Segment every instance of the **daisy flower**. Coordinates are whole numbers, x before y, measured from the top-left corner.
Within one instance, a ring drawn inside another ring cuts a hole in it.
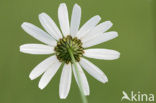
[[[119,58],[120,54],[118,51],[107,49],[102,49],[98,48],[92,49],[87,49],[87,48],[110,40],[118,36],[118,33],[114,31],[106,32],[107,30],[111,28],[112,24],[109,20],[101,23],[99,23],[101,19],[99,15],[94,16],[91,18],[79,29],[81,17],[81,9],[79,5],[75,4],[72,11],[71,21],[69,22],[68,12],[66,4],[62,2],[58,9],[58,18],[61,30],[60,31],[53,19],[49,17],[46,13],[39,14],[39,20],[41,24],[46,31],[46,32],[42,30],[36,26],[28,22],[24,22],[21,26],[24,30],[26,32],[33,37],[38,40],[45,44],[25,44],[20,46],[20,52],[26,53],[30,54],[41,55],[51,54],[51,56],[44,60],[34,68],[31,72],[29,76],[31,80],[33,80],[42,75],[38,85],[40,89],[44,89],[56,73],[61,65],[63,65],[63,69],[61,75],[59,87],[59,95],[61,99],[65,99],[68,95],[70,89],[72,76],[72,71],[76,81],[79,87],[82,88],[84,95],[89,95],[90,93],[89,85],[86,77],[84,73],[83,69],[89,73],[93,77],[99,81],[103,83],[108,82],[107,76],[95,65],[86,59],[86,57],[90,58],[108,60],[113,60]]]

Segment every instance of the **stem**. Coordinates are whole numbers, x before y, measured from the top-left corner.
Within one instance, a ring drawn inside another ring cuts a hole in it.
[[[78,78],[78,80],[79,88],[81,96],[83,103],[88,103],[86,96],[84,94],[83,90],[80,76],[76,63],[74,56],[71,49],[69,48],[68,47],[68,51],[71,57],[73,64],[75,68],[76,74]]]

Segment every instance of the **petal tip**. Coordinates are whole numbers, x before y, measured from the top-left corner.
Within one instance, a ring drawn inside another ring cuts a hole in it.
[[[60,99],[66,99],[67,96],[65,96],[60,94]]]
[[[118,37],[118,32],[113,33],[117,36],[115,37]]]
[[[90,95],[90,91],[89,90],[86,94],[85,92],[85,96],[89,96]]]
[[[39,87],[41,91],[42,90],[45,89],[43,87]]]
[[[26,29],[27,28],[31,25],[33,25],[31,23],[27,22],[23,22],[21,25],[22,29]]]
[[[77,3],[73,5],[75,6],[73,7],[77,7],[80,8],[80,7]]]
[[[115,50],[115,54],[114,57],[115,55],[114,59],[111,60],[118,59],[120,58],[120,52],[116,51]]]
[[[19,51],[22,52],[22,46],[23,45],[19,46]]]
[[[96,17],[100,20],[101,19],[100,15],[96,15]]]
[[[108,79],[105,75],[102,80],[102,84],[103,82],[104,84],[108,82]]]
[[[30,73],[29,78],[32,80],[34,80],[34,78]]]
[[[44,12],[43,12],[39,14],[39,18],[43,16],[46,16],[48,14]]]
[[[116,59],[120,58],[120,52],[116,52],[119,54],[117,54],[117,58]]]
[[[24,28],[26,24],[29,24],[27,22],[23,22],[21,25],[22,28]]]
[[[66,3],[61,3],[60,6],[66,6]]]
[[[40,17],[44,15],[46,13],[43,12],[38,15]]]
[[[42,90],[45,88],[44,86],[39,83],[38,87]]]
[[[112,36],[112,40],[113,39],[119,36],[118,33],[119,32],[113,31],[110,32]]]
[[[108,25],[109,24],[111,26],[114,24],[110,21],[106,21]]]

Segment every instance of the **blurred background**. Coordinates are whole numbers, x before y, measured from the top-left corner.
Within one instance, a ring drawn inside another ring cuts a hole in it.
[[[152,93],[156,95],[156,81],[155,83],[156,75],[156,22],[156,4],[155,0],[1,0],[0,3],[0,103],[81,103],[81,99],[79,93],[78,87],[73,77],[72,83],[70,92],[68,98],[64,100],[59,100],[59,86],[60,76],[62,69],[59,70],[49,84],[44,90],[40,90],[38,87],[39,78],[33,81],[29,80],[29,74],[34,67],[43,60],[50,55],[33,55],[23,54],[19,52],[19,45],[27,43],[41,43],[36,40],[23,31],[20,26],[24,21],[30,22],[42,28],[40,24],[38,19],[38,15],[43,12],[47,13],[55,20],[58,26],[57,11],[58,7],[60,3],[65,2],[68,7],[70,18],[73,5],[77,3],[81,6],[82,10],[82,16],[81,25],[85,23],[88,19],[95,15],[100,15],[102,19],[101,22],[108,20],[111,20],[114,24],[110,30],[118,31],[119,37],[115,39],[105,43],[103,43],[94,47],[113,49],[121,52],[121,58],[113,61],[109,61],[90,59],[91,61],[104,71],[107,76],[108,76],[109,82],[105,84],[100,83],[85,72],[89,82],[91,94],[87,97],[89,102],[90,103],[121,103],[122,92],[123,90],[129,93],[132,91],[136,92],[140,91],[142,93]],[[129,103],[129,101],[124,100],[123,103]]]

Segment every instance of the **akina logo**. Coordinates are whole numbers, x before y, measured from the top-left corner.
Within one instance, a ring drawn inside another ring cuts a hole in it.
[[[122,95],[123,95],[121,99],[121,101],[128,100],[128,101],[137,102],[137,101],[140,102],[144,102],[142,101],[147,102],[154,102],[155,96],[155,95],[151,93],[149,94],[139,92],[141,91],[136,92],[132,91],[128,94],[124,91],[122,91]]]

